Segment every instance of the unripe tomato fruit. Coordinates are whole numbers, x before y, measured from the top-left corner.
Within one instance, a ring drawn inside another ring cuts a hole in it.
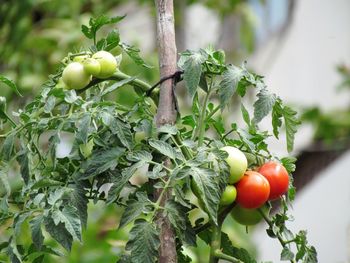
[[[244,208],[251,208],[249,209],[257,208],[263,205],[268,199],[270,192],[270,187],[269,183],[266,178],[259,173],[254,171],[247,171],[242,178],[236,185],[237,193],[237,197],[236,201]]]
[[[244,208],[239,205],[236,205],[231,211],[231,215],[235,221],[242,225],[249,226],[258,224],[261,220],[262,219],[262,215],[259,213],[258,209],[250,209]]]
[[[225,206],[232,204],[235,200],[237,195],[237,192],[235,186],[231,185],[227,185],[223,193],[222,194],[220,201],[220,205]]]
[[[77,90],[81,89],[85,87],[90,83],[91,79],[91,75],[85,72],[84,67],[81,63],[77,62],[73,62],[69,64],[68,64],[64,70],[63,71],[62,75],[62,79],[68,89],[77,89]]]
[[[226,162],[227,162],[230,168],[230,175],[228,181],[231,185],[239,181],[243,176],[245,171],[246,171],[248,163],[247,164],[247,159],[243,152],[236,148],[231,146],[226,146],[220,149],[228,153],[228,157],[226,158]]]
[[[95,59],[91,58],[87,58],[82,62],[84,67],[84,69],[87,73],[93,75],[91,76],[96,76],[100,73],[101,69],[100,63]]]
[[[100,64],[101,69],[100,70],[99,74],[96,75],[96,77],[101,78],[107,78],[113,75],[115,72],[117,68],[117,62],[114,56],[110,53],[106,51],[98,51],[97,53],[93,54],[92,58],[96,59]]]
[[[289,185],[289,176],[287,171],[283,165],[277,162],[271,161],[264,164],[259,168],[258,172],[264,176],[268,181],[270,185],[270,191],[269,200],[277,199],[278,198],[282,195],[287,192]]]
[[[80,56],[76,56],[73,58],[73,62],[82,62],[86,59],[89,58],[89,55],[78,55]]]

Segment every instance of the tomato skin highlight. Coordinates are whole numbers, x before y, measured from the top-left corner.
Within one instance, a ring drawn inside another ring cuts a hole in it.
[[[227,162],[230,168],[230,175],[228,181],[231,185],[239,181],[243,176],[245,171],[246,171],[248,164],[247,159],[243,152],[236,148],[231,146],[226,146],[220,149],[223,151],[225,151],[228,153],[228,157],[226,158],[226,162]]]
[[[247,208],[252,209],[257,208],[263,205],[268,199],[270,192],[270,186],[268,180],[263,176],[259,173],[254,171],[247,171],[242,178],[236,185],[237,193],[237,200],[236,198],[237,203],[241,205],[243,208]]]
[[[81,63],[77,62],[73,62],[69,64],[68,64],[62,73],[62,79],[68,89],[74,89],[78,90],[83,88],[87,86],[90,83],[91,79],[91,75],[86,72],[85,73],[84,67]]]
[[[259,168],[258,172],[264,176],[268,181],[270,185],[270,191],[269,200],[273,200],[278,198],[282,195],[288,191],[289,183],[289,176],[287,171],[283,165],[279,163],[274,161],[271,161],[264,164]]]
[[[232,204],[235,200],[237,195],[237,191],[235,187],[236,186],[231,185],[227,185],[223,193],[222,194],[220,201],[220,205],[225,206]]]
[[[97,60],[99,62],[100,66],[100,72],[95,76],[98,78],[107,78],[113,75],[115,72],[117,68],[117,62],[114,56],[110,53],[106,51],[99,51],[94,54],[93,54],[92,58]]]
[[[240,205],[236,205],[232,210],[231,212],[231,216],[232,216],[234,220],[240,224],[247,226],[250,226],[258,224],[262,219],[263,218],[261,214],[259,213],[258,209],[249,209],[241,207]]]

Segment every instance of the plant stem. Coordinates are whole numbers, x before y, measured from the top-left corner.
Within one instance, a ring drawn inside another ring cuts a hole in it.
[[[198,146],[202,146],[204,139],[205,130],[206,126],[206,116],[205,118],[207,105],[210,95],[210,89],[211,91],[210,87],[208,91],[206,94],[204,101],[202,110],[200,114],[198,129]]]
[[[210,112],[206,118],[206,120],[208,120],[220,109],[220,105],[216,106],[213,110],[213,111]]]
[[[212,230],[211,245],[210,254],[210,258],[209,263],[217,263],[218,261],[218,259],[216,255],[217,251],[220,251],[221,245],[221,225],[213,225]]]
[[[242,261],[236,258],[223,253],[219,250],[217,251],[215,251],[215,256],[220,259],[223,259],[230,262],[239,263],[243,263]]]

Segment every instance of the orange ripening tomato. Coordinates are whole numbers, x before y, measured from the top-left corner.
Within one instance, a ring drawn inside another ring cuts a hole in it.
[[[277,162],[271,161],[264,164],[259,168],[258,172],[264,176],[268,181],[270,185],[270,191],[269,200],[277,199],[278,198],[282,195],[288,191],[289,183],[289,176],[287,171],[283,165]]]
[[[242,206],[243,208],[247,208],[251,209],[260,207],[267,201],[270,193],[270,187],[269,183],[266,178],[259,173],[254,171],[247,171],[239,182],[236,184],[237,194],[236,202]]]

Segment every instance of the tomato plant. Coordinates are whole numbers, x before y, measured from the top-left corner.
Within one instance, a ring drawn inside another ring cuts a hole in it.
[[[237,203],[241,205],[242,207],[251,209],[260,207],[267,201],[270,193],[270,187],[269,183],[260,173],[253,171],[247,171],[242,178],[236,185],[237,189]]]
[[[185,249],[196,246],[198,238],[210,245],[210,263],[218,262],[220,258],[231,262],[257,262],[244,248],[237,248],[222,230],[222,224],[234,207],[256,208],[264,204],[269,196],[270,187],[266,178],[256,172],[250,170],[262,163],[278,157],[271,153],[266,140],[273,136],[277,139],[283,123],[286,130],[287,151],[292,151],[294,138],[299,121],[294,110],[284,104],[281,98],[268,90],[261,76],[247,70],[246,65],[236,66],[226,62],[224,52],[210,47],[196,51],[181,52],[177,65],[179,70],[161,78],[156,86],[116,69],[119,64],[112,53],[117,48],[130,57],[135,64],[148,70],[153,70],[140,56],[137,48],[122,42],[118,30],[110,31],[105,38],[98,39],[97,34],[101,27],[121,21],[123,17],[100,17],[90,19],[89,24],[81,26],[84,35],[93,42],[89,49],[67,54],[55,74],[50,75],[36,98],[10,116],[6,111],[6,107],[0,107],[0,119],[5,128],[0,137],[2,144],[1,150],[0,179],[4,186],[0,204],[0,223],[9,227],[4,230],[9,238],[0,243],[0,252],[4,252],[12,262],[43,262],[47,256],[62,256],[61,252],[53,248],[49,236],[69,252],[72,248],[73,241],[82,241],[82,232],[87,226],[88,206],[100,202],[107,206],[117,206],[121,214],[118,229],[130,229],[126,242],[118,242],[118,249],[112,250],[118,262],[159,262],[159,251],[164,252],[164,241],[175,259],[184,263],[193,261]],[[263,210],[259,210],[267,225],[267,233],[282,245],[281,257],[292,262],[300,260],[317,261],[315,248],[309,245],[303,230],[294,235],[287,227],[289,203],[294,199],[294,188],[290,185],[286,198],[280,198],[281,209],[274,216]],[[248,89],[254,90],[257,98],[250,113],[239,99],[244,124],[231,123],[224,116],[233,96],[245,97]],[[175,87],[180,80],[184,83],[192,109],[187,114],[175,106]],[[126,106],[108,96],[122,87],[133,89],[137,97],[132,105]],[[188,215],[196,209],[196,203],[188,194],[191,188],[197,198],[204,216],[191,223]],[[68,135],[73,140],[66,155],[57,155],[63,135]],[[31,244],[24,243],[20,235],[23,224],[31,228]],[[272,130],[260,130],[258,123],[269,114],[272,119]],[[293,173],[295,158],[285,157],[280,159],[289,173]],[[10,187],[10,170],[22,179],[18,190]],[[91,58],[97,60],[100,65],[100,72],[93,77],[98,70],[82,65]],[[0,80],[18,93],[16,84],[1,75]],[[142,172],[145,180],[138,184],[133,182],[132,178]],[[174,122],[167,121],[165,114],[171,112]],[[170,84],[168,92],[163,92],[164,83]],[[157,105],[156,121],[152,108]],[[168,239],[164,239],[164,229],[168,231]],[[158,83],[163,86],[160,93],[157,89]],[[171,106],[170,111],[164,110],[164,106]],[[61,79],[70,89],[64,88]],[[247,161],[245,155],[249,156],[249,167]],[[166,101],[164,94],[169,96]]]
[[[289,184],[289,176],[287,171],[283,165],[279,163],[272,161],[271,161],[262,165],[259,169],[259,173],[263,175],[268,181],[270,186],[270,190],[269,199],[272,200],[277,198],[287,192]]]

